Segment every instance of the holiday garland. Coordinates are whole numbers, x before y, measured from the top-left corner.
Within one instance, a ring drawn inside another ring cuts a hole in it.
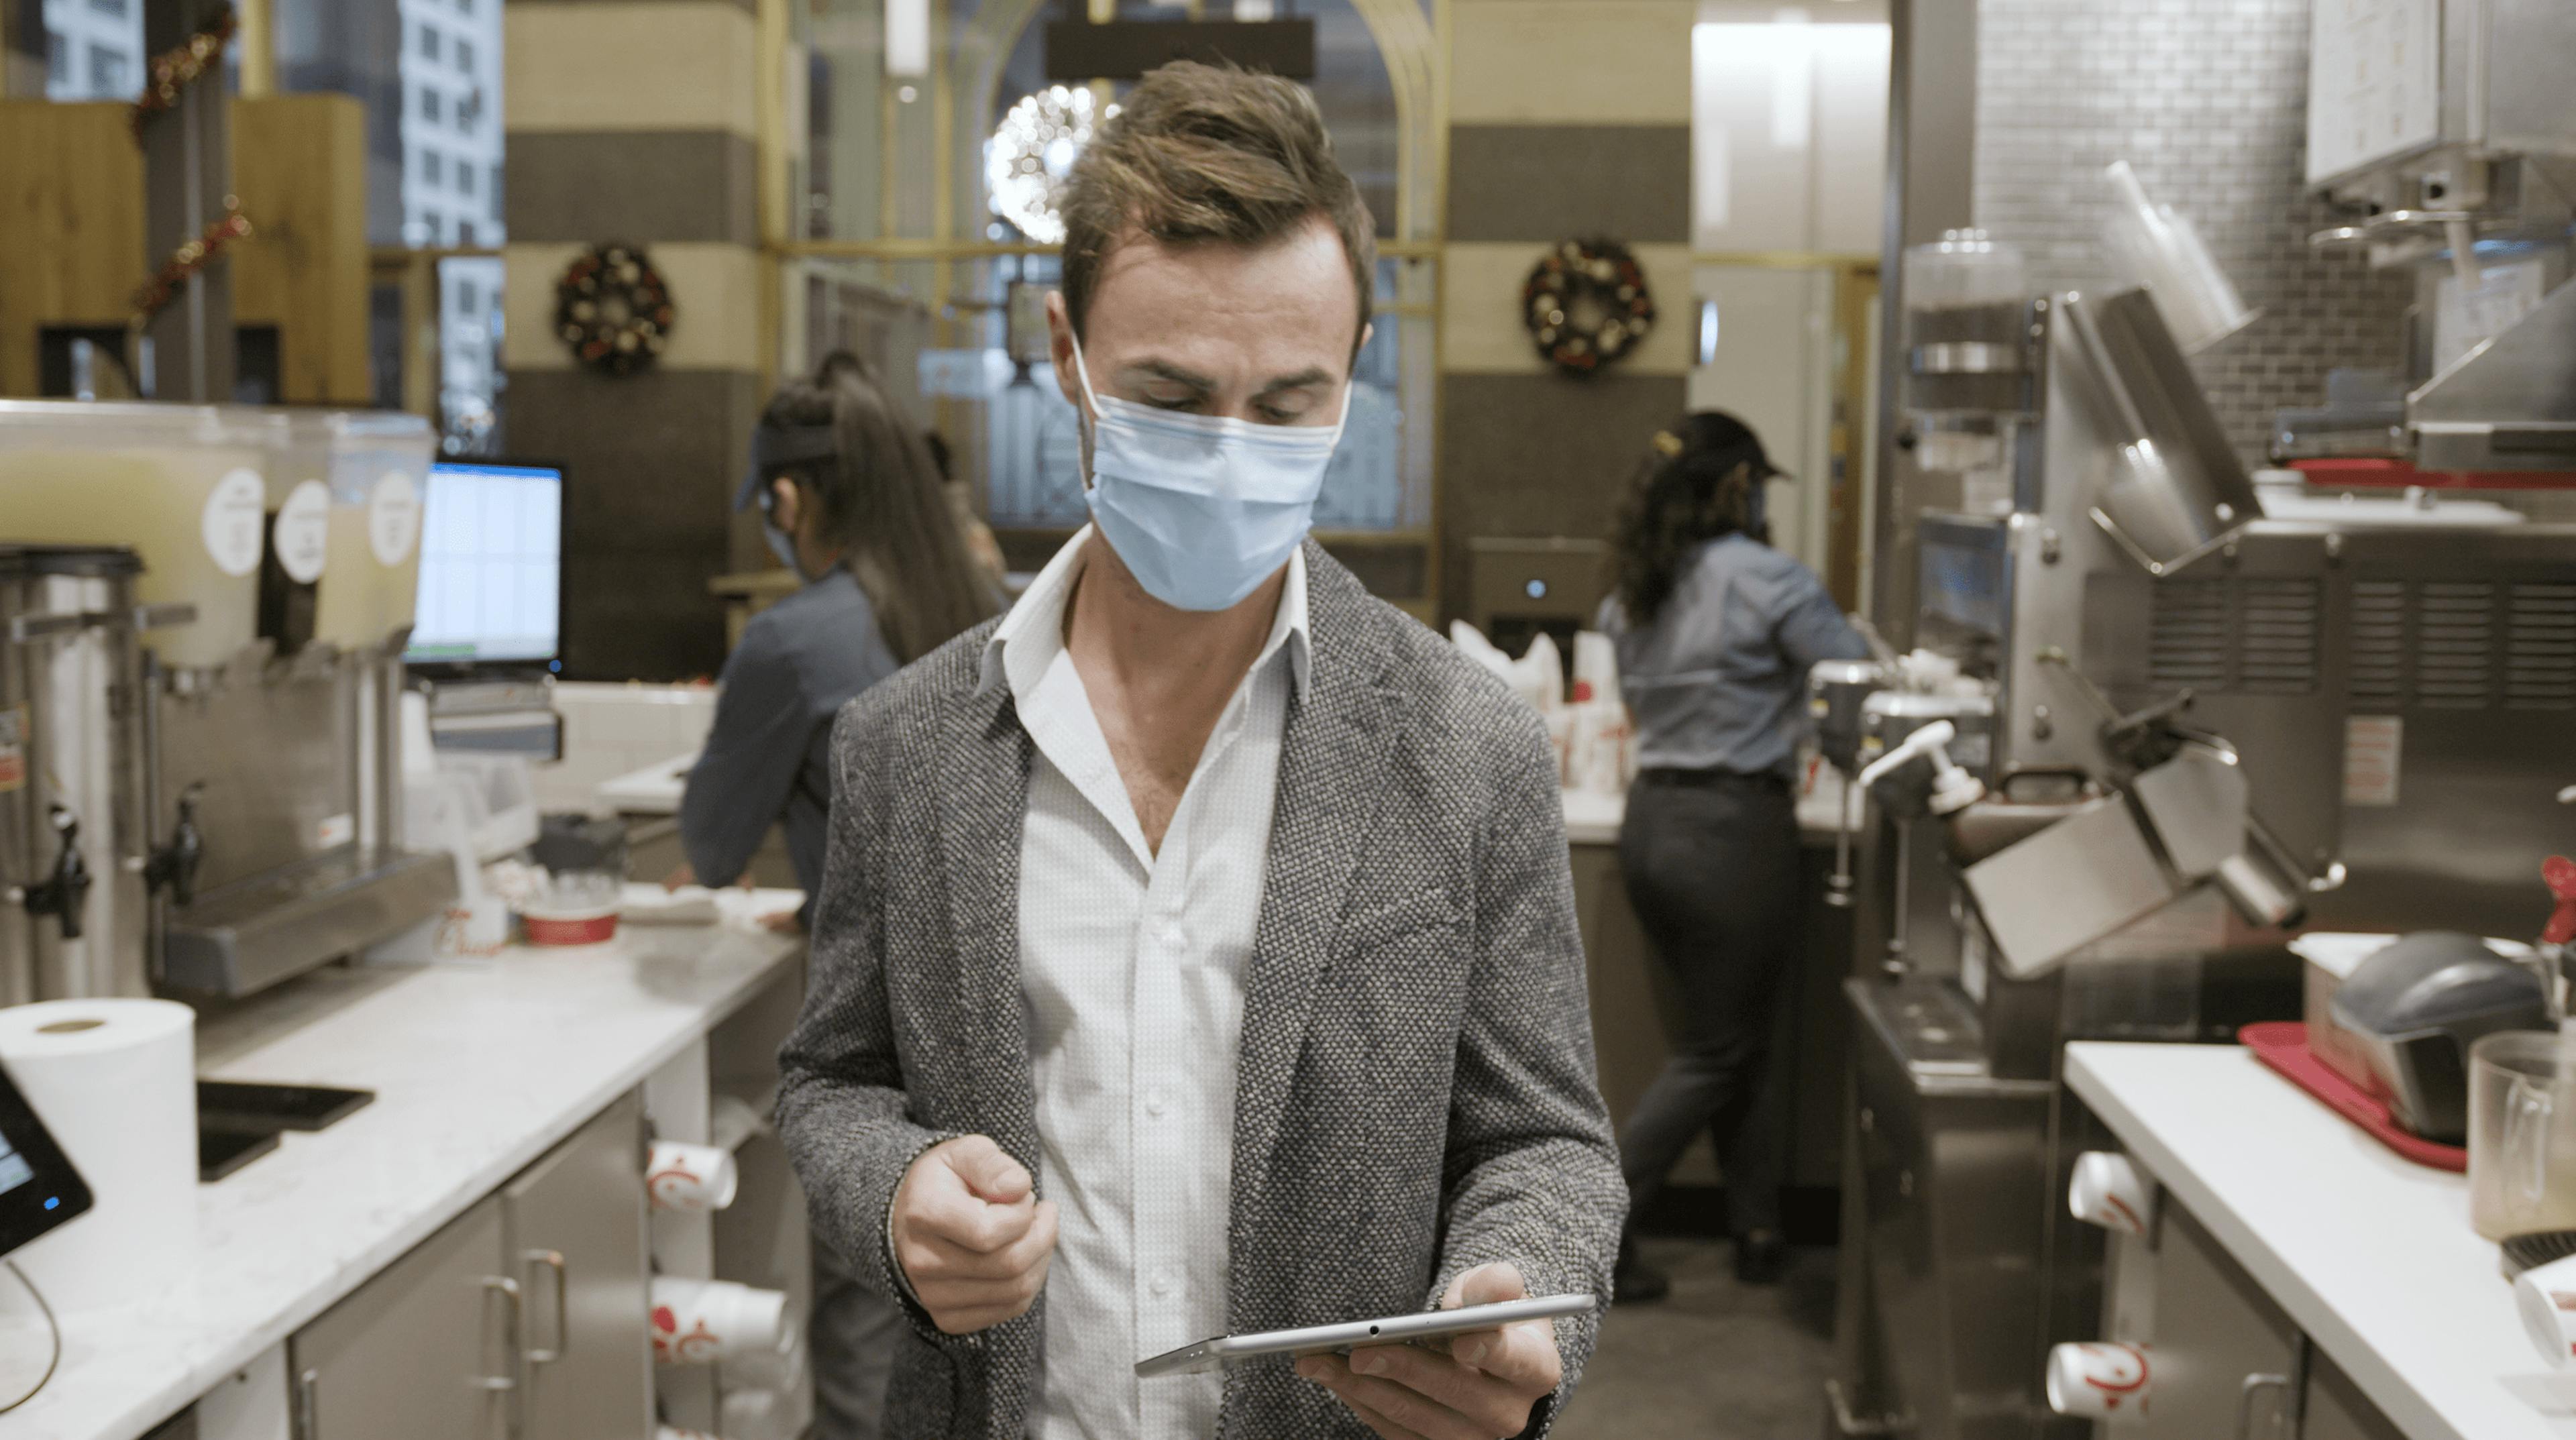
[[[665,346],[676,312],[666,284],[640,247],[612,243],[593,247],[570,263],[557,284],[556,333],[583,363],[611,376],[624,376],[653,363]]]
[[[152,58],[147,68],[147,85],[131,108],[131,118],[138,137],[146,120],[175,106],[181,93],[214,67],[236,33],[237,19],[231,7],[226,5],[206,28],[195,33],[182,45]]]
[[[139,328],[170,303],[182,286],[206,269],[229,244],[253,234],[252,223],[241,212],[235,199],[227,196],[225,216],[208,225],[199,237],[182,245],[148,283],[138,289],[132,299],[134,313],[131,323]]]
[[[1537,263],[1525,282],[1522,299],[1524,321],[1541,355],[1561,370],[1587,374],[1626,355],[1652,327],[1657,312],[1639,264],[1624,243],[1609,239],[1562,241]]]

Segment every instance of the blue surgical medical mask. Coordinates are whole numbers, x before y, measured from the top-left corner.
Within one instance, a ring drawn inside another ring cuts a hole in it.
[[[1346,388],[1340,413],[1332,427],[1268,425],[1168,411],[1095,393],[1077,339],[1074,349],[1078,377],[1092,409],[1090,507],[1102,533],[1148,594],[1178,609],[1206,612],[1225,610],[1242,601],[1287,560],[1304,538],[1350,407]]]

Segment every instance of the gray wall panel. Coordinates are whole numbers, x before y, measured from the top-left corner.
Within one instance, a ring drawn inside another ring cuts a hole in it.
[[[1680,377],[1612,373],[1580,379],[1552,375],[1447,375],[1443,380],[1439,422],[1444,491],[1442,518],[1444,614],[1464,613],[1467,537],[1608,537],[1633,469],[1656,431],[1670,425],[1686,408],[1686,380]]]
[[[583,678],[669,680],[716,672],[725,654],[722,610],[705,583],[728,568],[729,502],[742,462],[741,440],[758,416],[759,377],[744,372],[653,369],[619,381],[580,371],[514,371],[510,377],[507,444],[512,454],[559,460],[568,467],[563,537],[566,566],[563,621],[567,670]]]
[[[726,131],[594,132],[512,131],[508,139],[507,226],[512,239],[523,243],[625,241],[644,244],[705,241],[755,245],[759,242],[756,151],[753,141]]]
[[[1544,242],[1601,234],[1626,241],[1687,243],[1690,238],[1689,125],[1462,125],[1451,128],[1448,239],[1458,242]]]

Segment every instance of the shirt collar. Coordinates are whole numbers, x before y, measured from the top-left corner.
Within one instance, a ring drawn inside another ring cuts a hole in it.
[[[977,693],[987,693],[1006,682],[1015,699],[1025,703],[1062,647],[1065,612],[1095,527],[1086,524],[1056,553],[1025,590],[986,643],[981,659]],[[1307,696],[1312,662],[1306,563],[1302,546],[1292,552],[1271,630],[1249,671],[1256,672],[1283,649],[1288,653],[1294,690],[1301,703]]]

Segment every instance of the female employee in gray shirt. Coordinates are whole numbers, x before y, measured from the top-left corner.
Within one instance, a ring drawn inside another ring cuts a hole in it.
[[[711,737],[688,775],[679,821],[688,868],[707,885],[726,885],[739,877],[773,823],[781,826],[805,902],[795,916],[799,927],[810,916],[822,869],[830,794],[829,738],[837,711],[859,693],[998,610],[1000,597],[970,555],[924,440],[856,358],[842,352],[826,359],[813,380],[785,385],[762,414],[736,508],[759,504],[770,548],[804,584],[750,620],[723,669]],[[844,1263],[817,1242],[809,1334],[816,1398],[814,1440],[878,1440],[900,1313],[851,1279]]]
[[[1753,432],[1733,416],[1707,410],[1656,436],[1618,527],[1615,593],[1603,603],[1598,627],[1616,640],[1622,688],[1635,725],[1640,772],[1628,795],[1619,849],[1627,893],[1656,953],[1678,983],[1684,1010],[1677,1048],[1624,1125],[1620,1149],[1634,1217],[1644,1210],[1695,1133],[1710,1131],[1723,1169],[1738,1277],[1754,1284],[1776,1280],[1784,1259],[1779,1212],[1782,1129],[1762,1085],[1782,982],[1797,954],[1799,840],[1793,786],[1807,672],[1815,662],[1870,653],[1811,569],[1768,545],[1758,514],[1762,482],[1776,473]],[[1615,1290],[1620,1300],[1653,1300],[1667,1282],[1641,1264],[1624,1244]]]

